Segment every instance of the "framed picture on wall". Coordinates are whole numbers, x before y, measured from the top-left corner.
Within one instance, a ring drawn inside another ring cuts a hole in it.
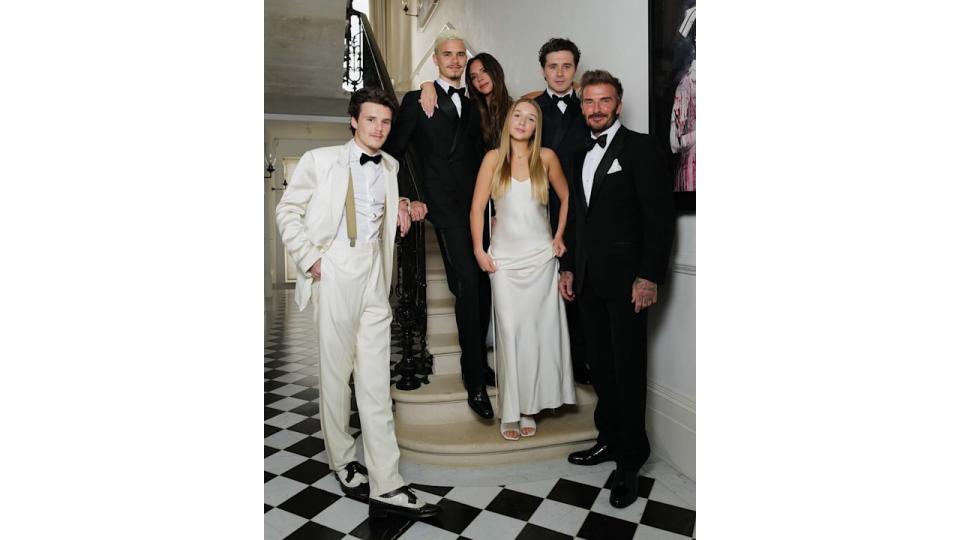
[[[649,4],[650,133],[660,141],[668,157],[678,212],[695,213],[696,203],[696,0],[649,0]]]

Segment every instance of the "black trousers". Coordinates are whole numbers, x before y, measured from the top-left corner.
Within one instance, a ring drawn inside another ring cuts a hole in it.
[[[473,246],[469,229],[464,228],[436,229],[449,289],[455,297],[455,315],[461,352],[460,364],[465,386],[468,390],[483,386],[484,382],[483,374],[486,363],[486,336],[490,319],[491,297],[490,283],[488,275],[480,269],[473,254]]]
[[[614,451],[618,467],[639,469],[649,456],[650,448],[645,429],[647,354],[647,309],[635,314],[628,289],[616,298],[600,298],[592,287],[588,273],[577,299],[580,307],[586,345],[591,352],[591,377],[598,399],[594,417],[599,434],[597,443],[609,445]]]

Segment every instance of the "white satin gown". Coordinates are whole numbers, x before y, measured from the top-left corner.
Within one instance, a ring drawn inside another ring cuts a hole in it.
[[[501,422],[518,422],[521,414],[532,415],[542,410],[576,402],[565,307],[558,286],[558,261],[553,255],[552,236],[547,207],[535,199],[530,180],[519,181],[511,177],[511,186],[505,195],[496,200],[496,222],[493,228],[489,252],[497,267],[497,271],[490,275],[495,319],[495,352],[497,368],[498,398]]]

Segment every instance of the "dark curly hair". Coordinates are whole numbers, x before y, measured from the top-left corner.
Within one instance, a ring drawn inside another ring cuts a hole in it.
[[[351,118],[358,120],[361,107],[363,103],[369,102],[385,106],[389,108],[391,112],[391,117],[395,117],[397,113],[397,107],[389,97],[382,89],[376,88],[366,88],[366,87],[355,91],[351,96],[348,107],[348,113]],[[355,134],[355,129],[350,125],[351,134]]]
[[[573,55],[575,68],[579,63],[581,54],[579,48],[571,40],[564,38],[551,38],[539,49],[539,61],[542,68],[545,67],[546,56],[550,53],[562,51],[570,51]]]

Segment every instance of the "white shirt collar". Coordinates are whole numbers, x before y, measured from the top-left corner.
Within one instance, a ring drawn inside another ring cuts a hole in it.
[[[607,139],[606,144],[608,148],[612,140],[615,136],[621,124],[618,118],[611,126],[599,134],[595,135],[591,132],[591,138],[596,139],[605,134],[607,135]],[[598,148],[596,145],[594,148]]]
[[[356,143],[356,139],[352,139],[348,142],[350,161],[353,162],[357,162],[360,158],[363,153],[367,153]],[[367,154],[374,156],[381,154],[381,151],[378,151],[372,154]]]
[[[452,86],[455,88],[459,89],[461,87],[457,86],[454,86],[450,83],[442,79],[436,79],[436,81],[442,88],[444,92],[448,92],[448,89]]]
[[[558,94],[548,87],[547,90],[547,94],[552,97],[553,96],[563,97],[566,96],[573,96],[573,88],[571,87],[566,93],[562,94]]]

